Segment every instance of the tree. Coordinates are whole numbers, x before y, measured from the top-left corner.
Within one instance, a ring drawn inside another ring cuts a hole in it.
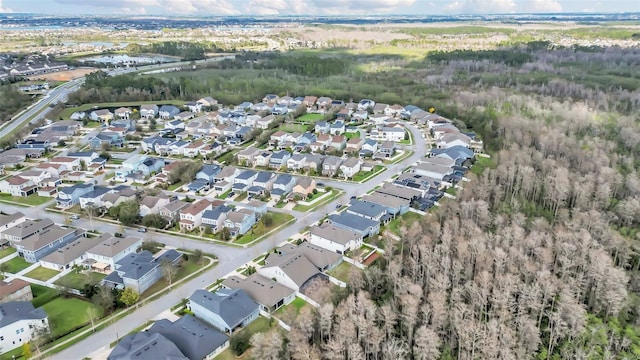
[[[92,205],[91,205],[84,207],[83,212],[86,214],[89,219],[91,228],[91,231],[94,231],[93,220],[94,217],[99,215],[100,211],[99,209]]]
[[[262,216],[261,220],[265,227],[271,227],[273,224],[273,218],[271,214],[269,213],[267,213]]]
[[[143,217],[141,223],[143,226],[148,227],[152,227],[158,229],[163,229],[167,226],[168,222],[165,218],[160,215],[161,214],[151,213],[153,214],[148,214]]]
[[[7,273],[9,269],[9,264],[8,266],[7,262],[2,262],[4,263],[0,263],[0,276],[2,279],[3,281],[6,277],[6,273]]]
[[[87,316],[89,317],[91,324],[91,331],[94,332],[95,332],[95,321],[99,315],[97,309],[94,307],[93,306],[89,306],[87,309]]]
[[[117,219],[125,226],[129,226],[135,224],[139,221],[139,214],[140,206],[139,202],[135,200],[127,201],[122,203],[117,206]],[[115,207],[110,208],[110,213],[111,215],[111,210]]]
[[[280,359],[280,354],[282,346],[282,338],[279,331],[271,331],[267,333],[257,333],[252,336],[250,341],[252,346],[252,353],[255,359],[274,360]]]
[[[115,301],[114,295],[111,288],[104,286],[98,286],[96,292],[91,298],[92,303],[102,308],[107,312],[109,312],[113,309],[115,305],[114,301]]]
[[[226,227],[223,227],[220,232],[220,238],[222,241],[226,241],[230,240],[231,236],[230,230]]]
[[[128,307],[129,307],[137,303],[139,299],[139,295],[136,291],[131,288],[125,288],[122,292],[120,298],[121,301]]]
[[[160,264],[163,276],[170,286],[171,286],[172,282],[175,278],[179,270],[179,269],[175,264],[170,261],[165,259]]]
[[[32,353],[31,346],[29,342],[26,342],[22,344],[22,350],[21,354],[23,358],[28,359],[30,359],[32,355]]]
[[[202,264],[204,259],[204,256],[202,250],[198,249],[195,249],[192,255],[191,255],[194,262],[198,264]]]

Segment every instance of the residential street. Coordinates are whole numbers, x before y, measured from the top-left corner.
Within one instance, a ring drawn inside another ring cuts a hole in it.
[[[412,132],[414,141],[412,156],[396,164],[390,165],[386,170],[364,184],[350,183],[326,180],[321,182],[344,191],[343,196],[310,213],[289,212],[298,217],[297,221],[251,247],[239,248],[214,244],[150,231],[146,233],[137,233],[132,229],[127,230],[128,234],[163,243],[171,247],[190,249],[201,249],[204,253],[215,254],[219,259],[219,264],[190,281],[183,283],[167,294],[134,310],[128,315],[93,335],[52,356],[51,359],[80,359],[120,338],[190,295],[194,291],[208,285],[273,247],[291,237],[336,209],[337,204],[347,204],[351,196],[360,196],[374,187],[400,173],[408,166],[425,156],[427,149],[419,129],[408,123],[407,128]],[[33,218],[49,218],[60,224],[65,223],[65,215],[45,211],[46,204],[38,207],[24,208],[3,204],[3,211],[20,211]],[[105,232],[121,232],[121,226],[94,220],[92,225],[85,216],[72,222],[73,226]]]

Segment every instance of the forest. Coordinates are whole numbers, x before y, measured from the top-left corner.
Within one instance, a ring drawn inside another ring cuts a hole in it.
[[[11,116],[24,107],[33,101],[32,97],[19,91],[16,85],[8,84],[0,84],[0,99],[2,99],[2,106],[0,106],[0,125],[6,121],[10,120]]]
[[[100,78],[70,97],[70,102],[103,102],[125,100],[191,99],[211,95],[228,104],[260,99],[265,93],[328,96],[345,99],[373,98],[380,102],[434,106],[438,113],[455,121],[458,126],[481,133],[495,166],[486,168],[459,192],[456,201],[447,201],[420,222],[404,227],[401,241],[385,240],[385,256],[363,272],[351,272],[347,290],[336,294],[316,312],[299,315],[291,332],[256,336],[252,341],[255,359],[640,359],[640,155],[640,48],[560,47],[537,43],[494,50],[431,53],[420,61],[394,56],[355,55],[345,52],[304,53],[302,64],[293,64],[299,55],[274,55],[249,61],[224,62],[213,68],[190,72],[162,74],[155,77]],[[316,62],[333,64],[332,70],[308,64]]]

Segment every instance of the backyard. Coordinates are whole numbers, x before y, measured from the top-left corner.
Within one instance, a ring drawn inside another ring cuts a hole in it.
[[[8,248],[1,250],[0,251],[0,259],[1,259],[12,254],[16,252],[16,249],[11,247],[8,247]]]
[[[295,218],[289,214],[272,212],[268,214],[271,216],[271,222],[270,226],[265,226],[263,221],[258,221],[254,227],[242,236],[235,241],[235,243],[242,244],[246,244],[258,239],[267,234],[271,231],[285,224],[289,224],[288,223]]]
[[[15,274],[23,270],[32,265],[32,264],[25,261],[22,257],[18,256],[4,263],[5,271],[11,273]]]
[[[24,275],[27,277],[38,280],[42,281],[46,281],[58,274],[59,274],[59,271],[54,270],[42,267],[39,267],[35,269]]]
[[[63,286],[69,288],[80,290],[84,287],[85,284],[96,284],[100,282],[106,275],[95,272],[82,273],[82,272],[73,271],[68,274],[60,278],[54,282],[57,285]]]
[[[333,277],[344,282],[348,282],[351,273],[354,269],[358,269],[349,263],[345,261],[342,262],[342,263],[335,268],[328,271],[328,274]]]
[[[296,121],[305,122],[314,122],[322,120],[324,116],[322,114],[312,113],[308,113],[296,118]]]
[[[402,226],[406,226],[414,222],[419,221],[423,216],[419,214],[410,211],[390,221],[386,226],[389,231],[394,234],[400,236],[401,234],[400,229]]]
[[[198,264],[190,259],[182,261],[179,269],[177,273],[172,281],[174,283],[191,275],[200,269],[208,265],[209,265],[210,260],[204,257],[203,256],[202,264]],[[147,298],[156,293],[168,287],[168,283],[163,277],[161,279],[140,295],[140,300]]]
[[[268,331],[273,327],[272,320],[264,317],[260,316],[245,328],[234,334],[233,334],[231,338],[237,338],[250,339],[254,334],[259,333],[264,333]],[[227,360],[250,359],[249,351],[245,351],[241,356],[236,356],[233,352],[231,347],[228,348],[214,359],[219,360]]]
[[[23,206],[37,206],[45,203],[53,199],[49,197],[44,197],[35,195],[25,196],[27,197],[17,196],[12,196],[6,193],[0,193],[0,202],[3,202],[15,204],[19,204]]]
[[[57,338],[66,334],[90,322],[90,318],[89,309],[93,309],[94,313],[94,319],[98,319],[102,317],[103,312],[102,308],[87,301],[76,298],[65,298],[59,297],[54,300],[49,302],[42,307],[48,315],[53,337]]]
[[[37,308],[55,299],[59,295],[59,291],[55,289],[40,285],[36,284],[31,284],[31,288],[33,296],[32,304]]]

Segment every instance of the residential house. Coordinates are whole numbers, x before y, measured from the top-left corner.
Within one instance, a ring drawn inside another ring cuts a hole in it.
[[[37,186],[32,180],[18,176],[11,176],[0,181],[0,192],[5,193],[11,194],[13,196],[20,196],[25,197],[33,194],[37,192]]]
[[[0,279],[0,303],[4,303],[14,301],[31,301],[33,298],[32,289],[31,291],[30,283],[18,278],[13,279],[6,282]],[[0,340],[0,344],[2,343]]]
[[[30,342],[30,341],[40,329],[49,330],[48,317],[45,311],[41,308],[35,308],[30,301],[12,301],[0,304],[0,346],[5,354]]]
[[[379,150],[374,155],[375,158],[386,159],[393,157],[395,153],[396,148],[396,144],[393,142],[389,141],[385,141],[379,146]]]
[[[308,157],[304,154],[293,154],[287,161],[286,165],[287,169],[296,171],[304,169],[304,167],[306,163],[306,157]]]
[[[430,152],[430,157],[438,157],[450,159],[454,161],[455,165],[461,166],[468,160],[472,160],[475,154],[472,150],[464,146],[457,145],[442,149],[433,148]]]
[[[237,153],[237,155],[238,163],[242,164],[246,166],[251,165],[253,165],[254,161],[254,158],[263,152],[263,150],[258,149],[254,146],[250,146],[245,149]]]
[[[136,200],[137,191],[135,189],[127,187],[123,189],[113,189],[108,193],[103,195],[101,199],[102,206],[104,209],[108,209],[114,206],[121,204],[122,202]]]
[[[190,143],[183,148],[183,152],[181,155],[192,158],[197,156],[198,155],[199,155],[201,150],[208,146],[208,144],[206,144],[202,141],[195,141]]]
[[[348,251],[359,249],[363,243],[363,238],[361,234],[353,231],[338,227],[329,223],[323,223],[322,225],[310,227],[310,243],[333,252],[340,254],[344,254]]]
[[[78,158],[69,157],[65,156],[60,156],[52,158],[48,162],[48,163],[53,164],[59,164],[63,166],[66,170],[75,171],[76,171],[80,170],[81,166],[80,165],[80,159]]]
[[[95,159],[99,158],[99,155],[97,151],[85,151],[83,152],[72,152],[67,154],[66,157],[71,158],[78,159],[81,169],[82,167],[82,163],[86,164],[85,165],[85,166],[89,166]]]
[[[396,183],[386,183],[381,187],[377,188],[375,192],[384,194],[396,197],[407,200],[412,201],[416,200],[421,197],[424,196],[428,189],[422,189],[419,187],[415,187],[404,185],[400,185]]]
[[[144,119],[151,119],[155,118],[158,114],[159,113],[159,109],[157,105],[153,104],[146,104],[140,106],[140,117]]]
[[[363,145],[365,142],[365,140],[359,137],[355,137],[350,139],[346,142],[345,148],[345,152],[354,153],[358,153],[361,149]]]
[[[215,177],[222,171],[221,167],[215,164],[204,164],[200,171],[196,174],[195,178],[197,179],[201,179],[207,181],[211,186],[215,181]]]
[[[244,234],[250,230],[252,226],[256,224],[256,217],[254,212],[250,210],[244,209],[236,211],[231,211],[227,213],[227,217],[224,222],[224,226],[228,228],[231,236],[239,236]]]
[[[166,138],[159,136],[151,136],[153,137],[142,138],[141,145],[142,151],[147,152],[152,152],[150,151],[156,152],[156,145],[158,145],[158,150],[164,150],[164,152],[168,152],[168,146],[175,140]]]
[[[357,109],[360,111],[367,111],[370,107],[372,110],[375,105],[376,104],[374,100],[367,99],[363,99],[361,100],[360,100],[357,106]]]
[[[368,119],[369,114],[368,113],[366,110],[357,110],[352,116],[352,120],[360,122],[363,122]]]
[[[13,243],[20,242],[26,238],[32,235],[40,232],[54,225],[54,223],[51,219],[47,219],[37,220],[26,220],[12,226],[7,229],[2,231],[1,235],[3,240],[9,241]]]
[[[277,104],[272,107],[271,112],[274,115],[286,115],[289,111],[289,105]]]
[[[351,157],[346,160],[341,164],[339,168],[343,177],[348,178],[353,178],[361,170],[362,160],[358,158]]]
[[[3,232],[15,226],[17,226],[23,223],[27,220],[26,216],[20,212],[15,212],[12,214],[8,214],[0,213],[0,250],[6,246],[7,239],[1,236]]]
[[[262,102],[265,103],[270,103],[275,102],[279,99],[278,95],[272,94],[266,94],[264,98],[263,96]]]
[[[164,359],[179,360],[190,360],[190,358],[184,355],[174,343],[158,333],[152,333],[148,331],[126,334],[122,339],[121,338],[106,358],[108,360],[130,360],[134,359],[139,360]]]
[[[179,221],[181,211],[191,205],[190,204],[180,200],[176,199],[171,201],[159,210],[159,213],[163,218],[169,222],[169,226]]]
[[[198,102],[188,102],[184,104],[185,109],[186,108],[189,109],[190,112],[194,113],[198,113],[202,111],[202,104]]]
[[[335,121],[330,125],[329,132],[330,135],[341,135],[345,133],[346,129],[345,123],[342,121]]]
[[[205,211],[202,216],[202,225],[203,227],[208,225],[211,229],[214,234],[221,230],[224,226],[224,222],[227,217],[227,213],[233,209],[229,206],[223,205],[217,205],[213,209]]]
[[[79,203],[81,208],[85,209],[89,207],[99,208],[104,207],[102,202],[102,198],[112,190],[106,187],[100,186],[94,186],[94,190],[84,194],[79,197]]]
[[[158,214],[160,210],[164,207],[169,204],[170,200],[165,194],[159,194],[161,195],[154,196],[148,195],[143,197],[140,203],[139,216],[143,217],[150,214]]]
[[[376,114],[368,115],[367,123],[369,123],[376,126],[380,126],[384,124],[385,122],[389,120],[389,117],[383,113],[378,113],[380,114]]]
[[[173,120],[165,122],[164,127],[164,129],[172,129],[170,130],[177,129],[182,129],[184,130],[186,125],[184,121],[177,119],[175,120]]]
[[[361,216],[368,219],[380,222],[384,222],[388,221],[387,216],[387,209],[383,206],[373,203],[355,199],[351,199],[349,207],[345,210],[349,213],[354,215]]]
[[[224,166],[220,172],[214,177],[214,183],[216,184],[222,182],[227,182],[232,183],[234,182],[236,177],[242,172],[241,170],[235,167],[231,166]]]
[[[302,103],[307,109],[307,111],[312,112],[310,111],[315,110],[315,106],[318,99],[317,97],[313,96],[305,96]]]
[[[210,185],[207,181],[200,179],[196,179],[192,181],[192,182],[185,186],[186,190],[194,194],[210,190]]]
[[[380,230],[380,223],[376,221],[346,212],[341,212],[343,213],[330,215],[328,220],[331,224],[357,233],[364,238],[364,237],[371,236],[378,234]]]
[[[260,305],[261,310],[268,312],[273,312],[281,307],[290,303],[296,298],[296,291],[279,283],[275,280],[265,277],[257,273],[255,273],[245,278],[241,278],[237,276],[231,276],[224,280],[223,286],[230,289],[241,289],[247,293],[254,301]]]
[[[288,174],[279,174],[273,184],[273,188],[271,191],[271,196],[277,199],[283,198],[289,194],[293,189],[296,184],[296,178]]]
[[[95,271],[103,273],[109,273],[115,269],[115,264],[126,256],[137,252],[142,245],[143,239],[129,236],[125,237],[116,237],[109,233],[104,233],[99,236],[95,245],[86,251],[87,257],[83,264]]]
[[[343,160],[339,157],[333,156],[329,156],[324,159],[324,160],[322,164],[322,175],[324,176],[331,177],[335,176],[340,168],[340,164],[341,165]]]
[[[269,165],[272,154],[272,152],[268,151],[263,151],[258,154],[258,155],[254,157],[254,161],[252,165],[257,166],[265,167]]]
[[[213,203],[206,199],[202,199],[193,203],[189,206],[185,208],[180,212],[180,216],[179,225],[181,229],[185,229],[190,231],[200,226],[202,221],[202,216],[205,210],[213,210]]]
[[[109,123],[114,117],[113,113],[108,110],[109,109],[98,109],[100,110],[95,110],[90,113],[89,118],[94,121],[97,121],[105,123]]]
[[[115,148],[124,146],[124,139],[120,134],[105,131],[98,134],[90,138],[89,138],[88,142],[91,150],[102,150],[106,148]]]
[[[245,205],[245,209],[249,210],[254,213],[255,213],[257,218],[261,217],[267,213],[267,203],[256,199],[252,199],[254,200],[251,200]]]
[[[232,188],[239,191],[246,191],[249,187],[253,186],[253,182],[258,174],[256,171],[249,170],[245,170],[235,177],[234,182]]]
[[[292,189],[292,196],[299,196],[305,200],[309,194],[312,194],[314,189],[316,189],[316,182],[314,178],[308,177],[300,177],[296,185]]]
[[[387,127],[382,127],[381,133],[381,140],[397,142],[399,142],[405,139],[406,132],[403,128]]]
[[[323,134],[328,134],[331,128],[331,125],[326,121],[318,121],[315,125],[314,130],[316,133]]]
[[[184,153],[185,148],[190,144],[189,142],[182,140],[177,140],[179,141],[172,142],[168,147],[168,155],[178,156],[182,156]]]
[[[105,285],[120,289],[131,288],[139,294],[141,294],[155,283],[162,278],[162,270],[161,266],[165,261],[175,265],[179,264],[183,255],[172,249],[164,252],[156,258],[148,251],[145,250],[139,253],[130,253],[115,263],[115,270],[105,277],[101,282]]]
[[[288,160],[291,158],[291,154],[288,151],[284,150],[283,150],[273,153],[269,161],[269,167],[275,169],[280,169],[286,166]]]
[[[445,157],[431,157],[418,161],[421,163],[427,163],[429,164],[442,166],[449,167],[454,167],[456,164],[455,160]],[[439,150],[441,149],[437,149],[435,150]]]
[[[80,265],[88,258],[86,252],[100,243],[101,239],[97,237],[80,237],[59,248],[55,251],[43,257],[39,260],[41,267],[52,269],[58,271],[63,271],[71,268],[75,265]]]
[[[298,144],[307,145],[308,145],[317,141],[317,137],[314,133],[308,132],[304,132],[306,133],[303,133],[298,142]]]
[[[160,334],[170,341],[190,360],[212,360],[226,349],[229,345],[229,338],[222,333],[212,328],[206,323],[189,314],[187,314],[172,322],[167,319],[159,319],[146,331],[152,334]],[[176,359],[162,352],[158,352],[149,359]],[[143,350],[147,351],[145,347]]]
[[[470,147],[471,142],[472,142],[471,138],[467,135],[460,133],[450,133],[444,135],[440,138],[436,140],[436,147],[440,149],[444,149],[456,146]]]
[[[65,207],[65,208],[80,204],[80,197],[95,190],[95,186],[91,183],[78,183],[80,184],[75,184],[69,187],[60,187],[57,194],[56,203],[58,207]]]
[[[324,112],[329,110],[331,106],[332,100],[331,98],[327,97],[319,97],[316,102],[317,107],[318,111],[324,113]]]
[[[121,119],[129,119],[130,115],[132,114],[132,110],[129,108],[125,107],[122,107],[115,109],[114,113],[116,117],[120,118]]]
[[[142,162],[138,167],[137,171],[142,173],[146,177],[153,175],[157,173],[162,172],[161,171],[165,164],[165,160],[162,158],[145,158]]]
[[[30,263],[35,263],[46,256],[81,236],[85,234],[85,230],[64,228],[56,225],[52,225],[42,230],[24,238],[20,241],[10,241],[16,249],[19,255],[26,261]]]
[[[174,116],[174,119],[185,121],[191,119],[195,117],[195,115],[193,112],[189,111],[184,111]]]
[[[175,116],[180,113],[180,109],[175,106],[171,105],[163,105],[159,108],[158,112],[159,118],[166,120],[170,119],[174,119]],[[155,113],[154,115],[149,118],[151,118],[155,117]]]
[[[331,141],[329,145],[329,147],[338,151],[342,151],[345,148],[346,144],[346,137],[342,135],[334,135],[336,136],[332,136]]]
[[[367,202],[377,204],[386,208],[388,213],[393,216],[401,215],[407,212],[410,208],[411,200],[406,199],[393,196],[383,193],[374,192],[374,193],[363,196],[362,199]]]
[[[411,168],[410,172],[420,175],[430,177],[439,181],[441,181],[448,175],[454,174],[452,167],[425,162],[421,162]]]
[[[336,115],[336,118],[344,121],[348,119],[351,114],[350,110],[346,108],[341,108]]]
[[[265,190],[271,190],[276,177],[276,173],[266,171],[262,171],[258,173],[256,177],[253,181],[252,186],[256,187],[254,186],[260,187]]]
[[[201,106],[210,108],[218,105],[218,100],[208,96],[209,97],[204,97],[198,100],[196,101],[201,104]]]
[[[229,289],[220,289],[216,293],[212,293],[206,290],[196,290],[189,298],[187,306],[193,313],[198,318],[210,324],[221,331],[232,334],[235,329],[246,326],[259,317],[259,305],[249,297],[249,296],[244,290],[240,289],[233,290]]]

